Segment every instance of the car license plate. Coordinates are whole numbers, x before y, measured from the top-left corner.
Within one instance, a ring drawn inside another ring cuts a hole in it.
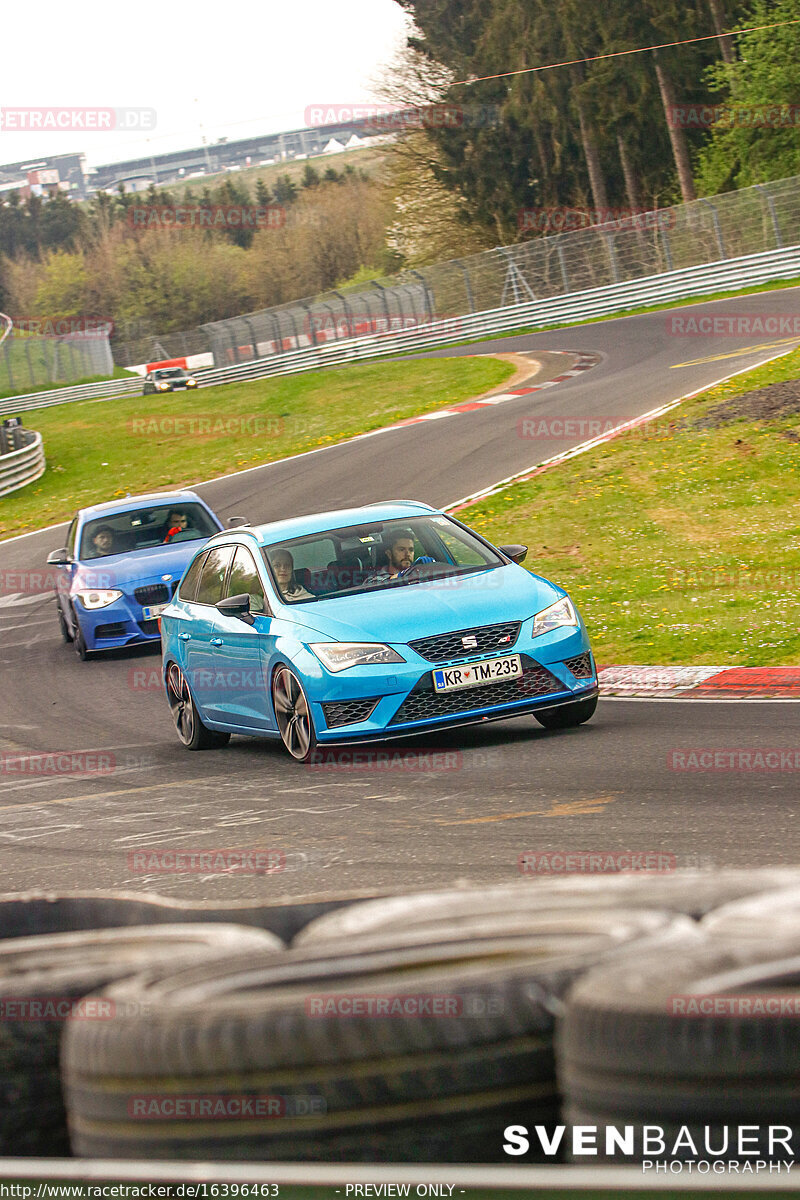
[[[462,666],[436,670],[432,672],[434,688],[437,693],[499,682],[522,676],[520,655],[512,655],[500,658],[467,664]]]
[[[166,604],[157,604],[159,605],[143,606],[142,611],[143,620],[152,619],[157,617],[169,606]]]

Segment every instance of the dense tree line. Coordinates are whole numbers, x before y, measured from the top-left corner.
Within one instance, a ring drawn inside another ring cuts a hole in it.
[[[89,314],[113,319],[118,339],[183,329],[330,289],[365,268],[390,271],[398,260],[385,246],[385,232],[392,213],[385,189],[351,166],[319,170],[309,162],[297,182],[284,173],[270,189],[259,179],[252,194],[244,183],[228,179],[214,187],[176,192],[152,186],[144,195],[97,193],[86,205],[73,204],[56,192],[50,199],[12,197],[0,210],[0,310],[21,318],[47,315],[50,319]],[[178,206],[214,210],[215,206],[272,209],[282,220],[261,228],[232,225],[176,228],[137,225],[136,209],[155,213]]]
[[[730,37],[731,29],[800,19],[800,0],[607,0],[601,5],[572,0],[395,0],[414,19],[407,49],[384,73],[383,95],[399,107],[463,115],[461,121],[429,121],[405,131],[387,151],[380,177],[308,162],[296,176],[280,175],[269,188],[261,179],[252,191],[238,178],[196,189],[151,189],[145,196],[99,193],[86,204],[73,204],[62,194],[24,199],[12,192],[0,204],[0,310],[27,316],[104,315],[114,320],[120,337],[170,332],[321,292],[352,280],[440,261],[550,231],[545,224],[519,222],[521,213],[568,209],[651,208],[796,174],[800,171],[800,98],[796,93],[800,24]],[[130,221],[132,206],[179,204],[278,206],[287,212],[286,224],[272,228],[140,229]],[[768,124],[750,118],[765,109],[789,118]],[[715,112],[716,122],[681,115]],[[660,44],[660,49],[618,54]],[[464,85],[460,81],[503,75]]]
[[[708,106],[795,105],[800,26],[730,38],[725,30],[800,17],[800,0],[606,0],[602,5],[571,0],[395,0],[413,17],[415,29],[408,52],[449,73],[450,85],[440,88],[439,98],[464,109],[460,127],[426,129],[427,140],[436,148],[438,181],[468,201],[469,216],[494,227],[501,241],[519,236],[519,211],[557,206],[646,207],[691,200],[699,194],[797,173],[800,132],[797,123],[782,130],[684,122],[678,114]],[[705,36],[708,40],[616,57],[601,56]],[[465,85],[461,81],[515,71],[529,72]],[[479,122],[474,113],[495,113],[495,120]],[[527,69],[559,63],[571,65],[531,72]]]

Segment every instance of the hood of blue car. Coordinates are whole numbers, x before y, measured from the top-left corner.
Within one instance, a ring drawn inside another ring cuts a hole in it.
[[[292,619],[335,640],[401,643],[449,631],[513,620],[525,620],[561,597],[565,593],[547,581],[514,564],[460,577],[390,588],[292,607]]]
[[[186,567],[200,547],[208,539],[204,538],[157,546],[147,549],[81,562],[75,576],[75,585],[98,588],[118,588],[123,590],[131,585],[146,582],[161,582],[161,575],[170,575],[175,582],[180,579]]]

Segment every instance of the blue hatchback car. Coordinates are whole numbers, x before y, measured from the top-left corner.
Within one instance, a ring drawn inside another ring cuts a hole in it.
[[[112,649],[159,639],[158,617],[171,599],[186,568],[204,541],[224,528],[216,515],[193,491],[185,490],[132,497],[79,510],[69,528],[66,547],[50,553],[47,563],[56,567],[56,598],[59,621],[64,641],[71,642],[82,661],[93,651]]]
[[[177,734],[189,750],[225,745],[232,733],[279,738],[295,761],[313,761],[326,747],[394,738],[531,713],[546,728],[577,726],[593,716],[598,694],[596,669],[583,621],[565,590],[519,566],[527,553],[524,546],[495,547],[457,520],[420,502],[396,501],[229,531],[214,537],[198,552],[161,618],[164,683]]]

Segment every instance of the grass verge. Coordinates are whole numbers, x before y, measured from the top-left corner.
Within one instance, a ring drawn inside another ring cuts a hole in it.
[[[234,383],[193,393],[82,402],[23,413],[24,425],[43,434],[48,469],[40,480],[0,501],[0,536],[6,537],[69,518],[77,508],[130,493],[188,485],[345,439],[420,413],[464,401],[498,387],[516,371],[512,364],[496,359],[479,357],[362,364],[331,371]]]
[[[688,400],[664,418],[461,511],[458,516],[497,544],[523,542],[530,546],[527,567],[558,582],[572,594],[586,621],[598,661],[605,664],[792,665],[800,654],[800,395],[777,416],[764,404],[758,418],[738,419],[743,404],[732,399],[768,385],[800,378],[799,350]],[[723,424],[712,410],[724,404],[729,412]]]

